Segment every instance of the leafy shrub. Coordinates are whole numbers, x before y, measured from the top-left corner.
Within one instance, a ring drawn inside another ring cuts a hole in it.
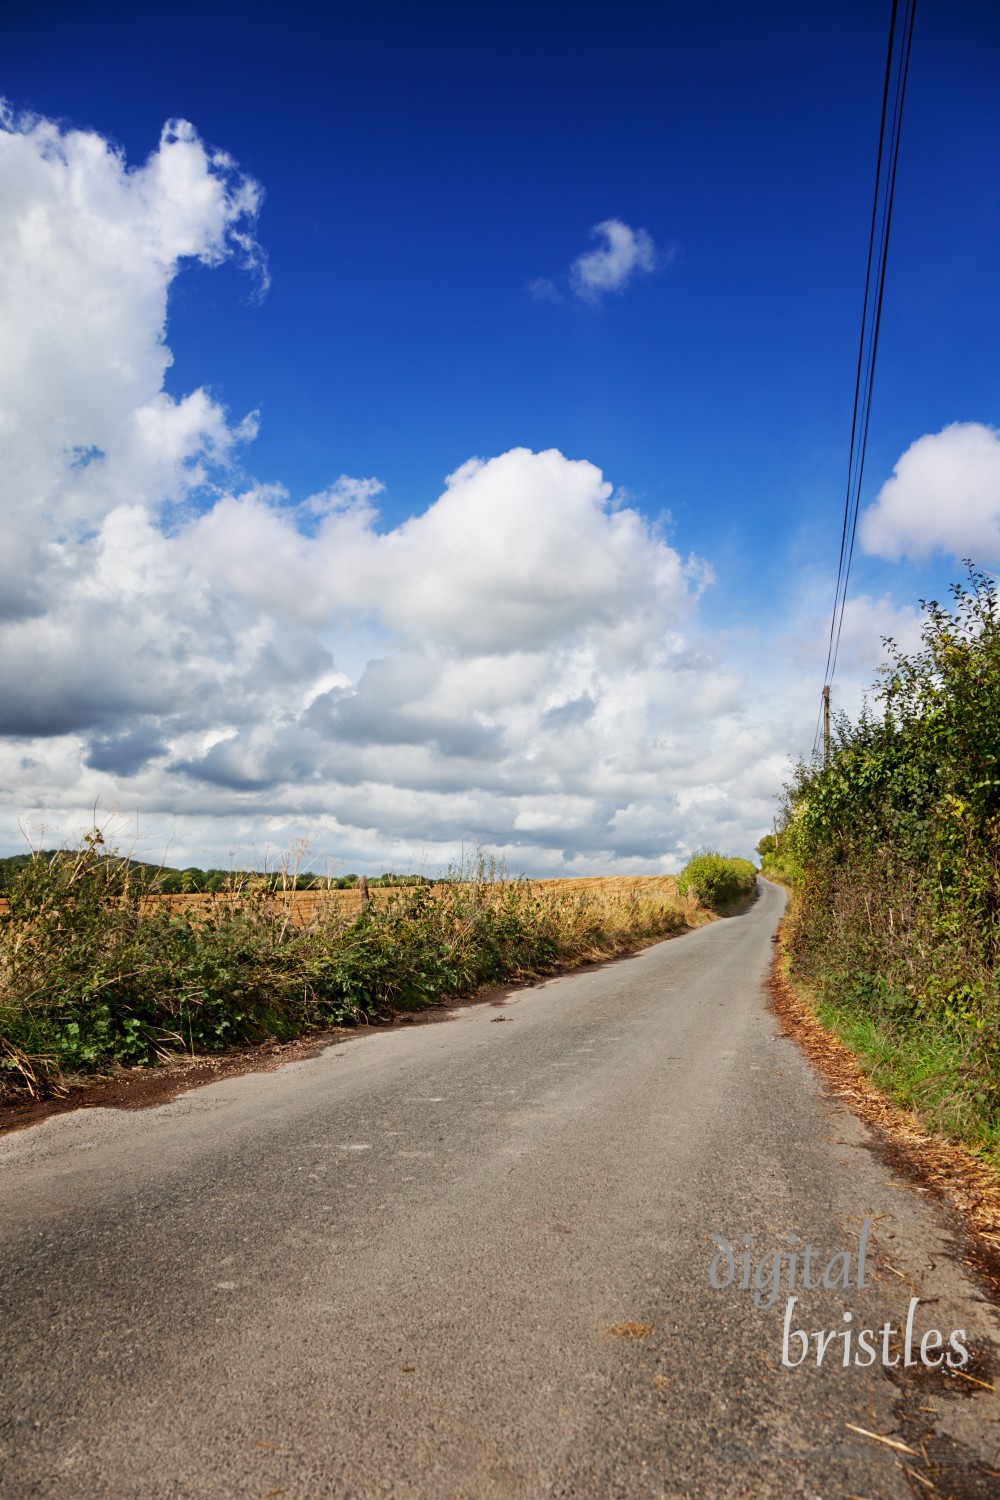
[[[866,709],[855,724],[840,715],[829,766],[799,764],[786,801],[782,844],[803,869],[803,899],[796,925],[797,958],[802,965],[844,975],[869,974],[892,990],[917,996],[922,1007],[942,1011],[958,991],[978,998],[994,1014],[996,969],[1000,946],[1000,618],[995,581],[972,570],[970,590],[956,585],[954,614],[933,602],[925,606],[924,649],[909,657],[887,641],[891,656],[875,695],[883,712]]]
[[[838,715],[829,765],[799,763],[786,795],[779,844],[801,871],[800,898],[794,904],[788,939],[794,968],[845,1015],[873,1020],[884,1040],[952,1035],[980,1107],[978,1127],[988,1136],[1000,1128],[1000,1061],[994,1041],[1000,1006],[1000,607],[995,580],[969,566],[969,586],[953,586],[954,609],[926,602],[922,649],[908,656],[887,640],[889,659],[874,693],[876,707],[866,707],[855,724]]]
[[[272,876],[232,875],[200,904],[172,911],[169,898],[150,898],[157,872],[108,855],[96,829],[77,852],[35,857],[18,867],[9,887],[7,909],[0,916],[0,1094],[60,1089],[63,1076],[98,1071],[111,1065],[153,1062],[180,1050],[209,1051],[417,1008],[486,984],[516,980],[586,959],[606,956],[685,927],[667,882],[651,893],[624,887],[613,897],[540,892],[527,881],[514,880],[482,857],[433,886],[423,879],[373,900],[355,916],[336,901],[317,904],[305,924],[294,921],[290,901],[278,896]]]
[[[751,861],[722,855],[714,851],[707,851],[696,855],[690,860],[678,878],[678,890],[681,895],[693,894],[706,906],[718,913],[752,898],[756,890],[756,870]]]
[[[760,873],[767,878],[775,880],[788,887],[796,887],[801,884],[803,872],[801,867],[792,855],[782,851],[776,851],[763,855]]]

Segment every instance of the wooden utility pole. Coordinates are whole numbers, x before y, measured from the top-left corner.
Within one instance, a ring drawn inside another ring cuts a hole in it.
[[[828,767],[830,762],[830,687],[828,683],[823,689],[823,725],[824,747],[824,767]]]

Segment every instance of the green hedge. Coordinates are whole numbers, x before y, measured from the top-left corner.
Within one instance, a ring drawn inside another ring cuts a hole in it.
[[[706,906],[718,913],[753,898],[756,890],[756,868],[746,859],[724,856],[714,851],[707,851],[693,856],[678,878],[678,890],[681,895],[693,894]]]
[[[418,1008],[438,1000],[613,953],[683,929],[685,918],[666,900],[621,899],[613,908],[596,897],[559,898],[522,880],[509,880],[483,861],[461,877],[391,892],[356,915],[335,903],[321,905],[305,926],[296,924],[267,879],[241,878],[197,908],[171,912],[168,901],[148,901],[155,871],[106,856],[96,830],[77,852],[35,857],[20,868],[7,891],[7,909],[0,914],[0,1096],[52,1091],[68,1075],[106,1070],[112,1064],[149,1063],[181,1051],[206,1052]]]
[[[875,1027],[881,1052],[901,1060],[916,1049],[960,1058],[961,1087],[925,1101],[925,1117],[949,1134],[984,1144],[1000,1139],[1000,1053],[995,1042],[1000,1015],[1000,601],[994,579],[970,567],[970,585],[953,587],[954,608],[926,603],[922,650],[907,655],[888,642],[890,660],[875,691],[875,703],[854,722],[838,716],[829,764],[800,764],[787,794],[779,837],[780,850],[803,872],[788,939],[793,967],[844,1017]]]

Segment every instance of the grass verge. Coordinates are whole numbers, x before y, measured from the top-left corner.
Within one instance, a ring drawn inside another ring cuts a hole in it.
[[[870,1020],[862,1020],[824,999],[789,971],[789,957],[780,933],[770,979],[771,1004],[784,1032],[801,1047],[832,1093],[877,1131],[883,1157],[912,1181],[917,1191],[934,1194],[956,1210],[974,1235],[977,1265],[996,1287],[1000,1285],[1000,1169],[995,1132],[986,1130],[954,1103],[955,1052],[946,1044],[935,1046],[917,1035],[902,1040]]]

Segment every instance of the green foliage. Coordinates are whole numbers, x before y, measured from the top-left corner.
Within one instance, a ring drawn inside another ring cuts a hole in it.
[[[974,1036],[936,1025],[932,1017],[913,1018],[904,1026],[894,1024],[883,1015],[868,1014],[851,1001],[838,1003],[828,999],[818,1007],[819,1018],[855,1052],[876,1086],[919,1115],[927,1127],[951,1139],[965,1140],[978,1147],[984,1158],[1000,1164],[1000,1115],[988,1107],[989,1088],[982,1049],[976,1046]]]
[[[794,887],[801,883],[802,875],[801,868],[780,837],[774,834],[767,834],[761,839],[756,847],[761,861],[761,874],[790,887]]]
[[[297,924],[270,876],[229,876],[224,887],[196,906],[146,899],[162,891],[156,871],[107,854],[96,830],[76,853],[34,857],[18,866],[0,921],[0,1095],[57,1089],[63,1076],[105,1070],[111,1065],[153,1062],[182,1050],[202,1052],[413,1009],[490,984],[546,972],[558,965],[607,954],[680,929],[685,921],[668,901],[624,896],[613,908],[597,899],[544,896],[479,855],[443,883],[421,880],[381,895],[356,914],[336,902],[318,903],[308,923]]]
[[[799,887],[803,878],[802,868],[791,854],[780,849],[762,857],[761,874],[788,887]]]
[[[752,898],[756,889],[756,869],[750,861],[722,855],[714,851],[706,851],[693,856],[678,878],[678,890],[681,895],[693,894],[707,907],[717,912],[724,911]]]
[[[67,857],[65,851],[53,850],[46,850],[35,853],[28,853],[0,858],[0,896],[5,896],[8,889],[15,881],[20,871],[37,859],[50,860]]]
[[[995,581],[969,564],[969,585],[953,587],[954,608],[926,603],[921,650],[907,656],[892,642],[874,697],[879,711],[867,707],[855,724],[839,717],[829,766],[799,764],[788,792],[779,844],[802,870],[801,898],[789,938],[796,969],[853,1015],[871,1018],[890,1036],[919,1030],[951,1033],[982,1103],[981,1122],[988,1136],[1000,1105],[1000,1066],[993,1036],[1000,1013],[1000,618]]]

